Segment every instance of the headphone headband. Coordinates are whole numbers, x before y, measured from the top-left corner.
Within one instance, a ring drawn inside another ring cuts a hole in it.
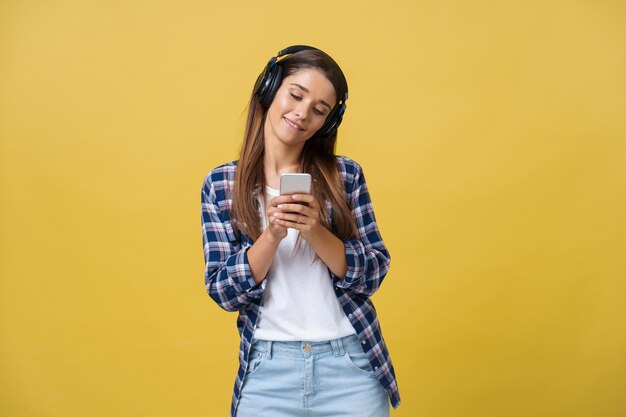
[[[279,57],[284,55],[291,54],[301,51],[306,50],[316,50],[320,51],[319,49],[311,46],[305,45],[293,45],[279,51],[277,55],[277,57]]]

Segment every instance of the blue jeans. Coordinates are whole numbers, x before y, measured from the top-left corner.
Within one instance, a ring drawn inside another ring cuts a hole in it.
[[[290,342],[255,340],[251,347],[249,363],[236,412],[236,417],[339,417],[389,417],[389,402],[387,393],[377,379],[356,335],[349,336],[322,342]]]

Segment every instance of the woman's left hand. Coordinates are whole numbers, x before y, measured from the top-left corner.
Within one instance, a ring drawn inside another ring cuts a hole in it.
[[[319,204],[311,194],[299,194],[281,196],[287,201],[278,205],[278,212],[274,213],[276,220],[279,224],[289,228],[293,228],[299,230],[302,238],[309,241],[319,235],[325,229],[324,225],[320,222],[319,215]],[[295,202],[301,202],[306,203],[309,205],[299,204]]]

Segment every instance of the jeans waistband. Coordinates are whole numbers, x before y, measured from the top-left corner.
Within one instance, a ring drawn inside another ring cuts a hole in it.
[[[358,337],[354,334],[339,338],[325,341],[310,342],[308,341],[280,341],[262,340],[258,339],[253,342],[252,349],[256,351],[266,353],[269,359],[274,353],[281,356],[300,357],[306,357],[332,351],[335,357],[343,355],[347,346],[360,343]]]

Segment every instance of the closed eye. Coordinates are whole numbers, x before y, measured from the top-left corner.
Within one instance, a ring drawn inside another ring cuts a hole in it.
[[[319,115],[324,115],[324,112],[317,109],[317,108],[313,108],[314,112]],[[292,93],[290,93],[291,96],[298,101],[299,101],[303,98]]]

